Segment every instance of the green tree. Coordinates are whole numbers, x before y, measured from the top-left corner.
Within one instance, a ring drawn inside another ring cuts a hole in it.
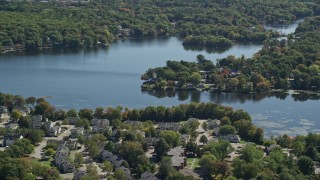
[[[235,132],[235,127],[234,127],[230,125],[225,125],[221,126],[219,130],[219,134],[223,135],[234,134]]]
[[[298,160],[298,164],[297,162],[300,171],[304,174],[306,175],[310,175],[314,174],[314,164],[312,160],[313,159],[308,158],[310,157],[305,156],[301,156]]]
[[[164,156],[166,155],[170,148],[166,141],[162,138],[161,137],[157,143],[156,143],[155,147],[155,151],[157,159],[159,160]]]
[[[104,161],[103,164],[103,170],[108,172],[112,172],[113,171],[113,167],[110,161]]]
[[[12,110],[14,111],[11,113],[11,118],[16,121],[18,121],[22,116],[21,112],[20,112],[16,110]]]
[[[165,140],[171,147],[176,147],[179,143],[180,136],[178,132],[173,131],[169,130],[163,130],[165,131],[161,131],[159,136]]]
[[[204,135],[203,134],[200,138],[199,142],[204,143],[202,144],[206,144],[208,141],[207,137]]]
[[[124,171],[125,170],[123,170],[119,168],[115,170],[113,177],[118,180],[127,180],[127,177]]]
[[[49,148],[45,151],[45,155],[49,157],[52,157],[55,153],[54,149],[50,148]]]
[[[233,151],[233,149],[229,142],[220,140],[219,142],[211,142],[207,144],[203,147],[203,151],[206,152],[206,151],[209,152],[217,158],[217,159],[222,161],[227,155]]]
[[[199,161],[199,165],[200,167],[199,169],[201,174],[204,179],[213,179],[214,171],[214,163],[216,160],[216,158],[212,155],[210,153],[208,154],[204,154]]]
[[[84,161],[82,153],[75,153],[74,163],[76,167],[81,167],[81,164],[83,164],[83,160]]]

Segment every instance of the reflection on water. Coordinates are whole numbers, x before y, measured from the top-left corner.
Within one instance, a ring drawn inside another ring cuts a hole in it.
[[[316,100],[320,100],[320,93],[316,93],[299,91],[292,93],[287,92],[283,91],[283,92],[266,93],[262,94],[258,93],[247,94],[243,93],[229,93],[219,92],[209,93],[209,98],[210,102],[220,103],[239,103],[243,104],[247,101],[253,102],[257,102],[261,101],[266,98],[274,97],[280,100],[286,100],[287,97],[291,97],[295,101],[299,101]],[[141,90],[142,93],[159,98],[175,98],[177,97],[179,101],[185,101],[190,99],[191,102],[201,102],[201,95],[208,94],[207,92],[189,91],[160,91],[150,90],[152,91],[145,90]]]

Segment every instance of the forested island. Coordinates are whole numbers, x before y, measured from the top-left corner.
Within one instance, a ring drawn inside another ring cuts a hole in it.
[[[261,41],[280,35],[275,32],[265,30],[263,24],[290,24],[298,19],[320,14],[320,6],[316,0],[301,1],[297,0],[290,1],[286,0],[276,1],[232,0],[224,1],[220,0],[202,1],[185,0],[181,1],[159,0],[120,1],[116,0],[78,1],[14,1],[0,0],[0,52],[5,52],[42,49],[47,48],[65,48],[86,47],[100,45],[107,45],[120,38],[133,37],[178,36],[184,39],[184,45],[222,49],[229,46],[234,42],[244,42]]]
[[[2,144],[0,155],[0,179],[69,179],[82,180],[115,179],[119,180],[138,179],[148,180],[153,179],[185,179],[189,180],[200,179],[276,179],[294,180],[318,179],[320,168],[318,164],[319,158],[320,135],[314,134],[293,137],[285,135],[265,140],[263,130],[253,124],[250,115],[246,112],[211,103],[198,103],[184,104],[172,107],[158,106],[151,106],[141,109],[129,109],[118,106],[105,108],[99,106],[95,109],[65,110],[57,109],[43,98],[30,97],[26,98],[16,95],[0,93],[0,137]]]
[[[268,92],[273,89],[287,90],[288,89],[320,91],[320,61],[319,57],[320,49],[320,16],[308,18],[302,23],[298,27],[294,34],[290,34],[287,38],[277,39],[269,39],[265,41],[262,49],[252,58],[245,58],[243,55],[240,59],[233,56],[217,60],[215,64],[201,55],[198,55],[196,62],[178,61],[168,61],[165,67],[152,68],[142,75],[141,79],[146,81],[142,84],[142,89],[151,90],[166,90],[170,91],[177,90],[205,90],[229,92]]]

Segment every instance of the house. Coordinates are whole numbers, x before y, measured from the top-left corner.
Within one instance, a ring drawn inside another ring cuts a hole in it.
[[[32,128],[35,129],[40,129],[43,123],[42,120],[42,116],[40,115],[34,115],[36,116],[32,116],[31,120]]]
[[[80,120],[80,118],[78,117],[67,117],[65,120],[71,125],[75,125],[78,120]]]
[[[144,140],[148,146],[152,146],[156,144],[159,140],[159,138],[150,137],[146,137],[145,139],[144,137]]]
[[[84,134],[84,128],[73,128],[75,129],[71,129],[71,132],[70,137],[73,138],[78,138],[79,136]]]
[[[133,179],[131,177],[131,173],[130,169],[127,168],[123,166],[120,167],[115,169],[122,169],[124,172],[126,176],[126,179],[128,180]]]
[[[203,179],[199,177],[201,176],[193,170],[191,169],[180,169],[179,172],[185,176],[191,176],[195,179]]]
[[[104,150],[103,150],[100,155],[101,160],[104,161],[108,161],[112,163],[116,168],[120,168],[123,162],[123,160],[119,157],[116,155],[115,155],[108,151]]]
[[[230,142],[233,143],[240,143],[241,140],[239,135],[229,134],[224,136],[219,136],[219,139],[225,140]]]
[[[8,147],[12,145],[16,140],[24,138],[22,137],[24,136],[20,135],[6,134],[4,137],[2,145],[4,147]]]
[[[102,133],[107,129],[111,130],[109,124],[109,120],[107,119],[98,119],[94,118],[91,122],[91,123],[93,127],[93,131],[96,132]]]
[[[43,123],[43,126],[45,131],[47,135],[51,137],[56,137],[60,132],[61,134],[61,127],[59,126],[55,126],[55,123],[54,123],[50,121],[47,121]]]
[[[30,112],[30,108],[26,107],[15,107],[15,109],[14,107],[12,111],[16,111],[20,112],[22,116],[25,116],[29,114]]]
[[[184,156],[172,156],[171,158],[172,166],[177,169],[177,170],[182,169],[187,165],[186,159],[188,159]]]
[[[154,174],[149,171],[147,171],[141,174],[141,180],[157,180],[157,179]]]
[[[138,121],[131,120],[127,120],[123,122],[126,124],[128,124],[132,126],[141,126],[142,124],[142,122]]]
[[[2,119],[9,118],[9,116],[7,108],[4,106],[0,106],[0,119]]]
[[[0,106],[0,114],[8,113],[8,111],[6,107],[4,106]]]
[[[266,146],[264,150],[267,156],[268,154],[269,156],[270,152],[272,152],[274,149],[279,148],[280,148],[280,146],[276,144],[273,144],[269,146]]]
[[[51,127],[48,132],[48,136],[53,137],[57,137],[59,133],[60,135],[61,131],[61,127],[59,126],[53,126],[55,127]]]
[[[190,118],[185,122],[188,124],[192,123],[194,121],[198,121],[200,119],[194,118]]]
[[[181,147],[183,146],[179,146],[177,147],[176,147],[172,149],[168,152],[167,153],[168,156],[184,156],[185,154],[185,148]]]
[[[190,139],[190,135],[184,134],[180,136],[180,142],[181,142],[185,144],[187,144],[188,143]]]
[[[77,140],[73,139],[68,139],[70,140],[65,141],[65,147],[66,145],[69,149],[74,150],[77,148]]]
[[[209,120],[207,121],[208,127],[208,129],[213,129],[219,127],[221,123],[221,121],[217,119],[213,120]]]
[[[179,123],[158,123],[157,125],[157,129],[158,131],[165,130],[179,131],[182,127]]]
[[[16,123],[11,123],[7,125],[6,124],[5,128],[15,130],[20,126]]]
[[[54,158],[54,162],[57,167],[61,172],[66,173],[71,173],[75,171],[75,169],[74,165],[67,160],[69,153],[69,148],[67,146],[63,145],[59,145],[57,149],[57,151]]]
[[[185,148],[184,148],[181,146],[177,147],[176,147],[170,150],[167,154],[171,158],[172,166],[176,168],[177,170],[182,169],[186,166],[187,162],[186,161],[187,158],[185,156]]]
[[[72,179],[77,180],[79,180],[84,176],[88,174],[84,171],[80,171],[82,170],[78,171],[74,174],[74,178]]]

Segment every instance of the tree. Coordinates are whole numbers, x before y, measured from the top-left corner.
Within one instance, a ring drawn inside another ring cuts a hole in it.
[[[165,155],[166,155],[170,148],[166,141],[162,138],[161,137],[157,143],[156,143],[155,147],[155,151],[157,159],[159,160]]]
[[[83,164],[83,160],[84,161],[82,153],[75,153],[75,156],[74,163],[76,167],[81,167],[81,164]]]
[[[214,156],[209,153],[205,154],[204,154],[199,161],[199,165],[200,167],[199,169],[201,174],[204,179],[213,179],[214,167],[214,163],[216,160],[216,158]]]
[[[127,180],[127,177],[123,169],[118,168],[117,170],[116,168],[116,172],[115,170],[113,177],[118,180]]]
[[[78,114],[80,118],[86,119],[90,120],[93,119],[93,111],[90,109],[82,109],[78,112],[80,113]]]
[[[180,136],[179,133],[178,133],[174,131],[168,130],[165,130],[161,131],[159,136],[165,140],[171,147],[176,147],[179,143]]]
[[[43,130],[40,130],[28,129],[25,134],[25,137],[30,140],[32,144],[36,144],[42,141],[44,136],[45,136],[45,134]]]
[[[293,152],[296,154],[294,155],[301,156],[302,155],[305,149],[305,147],[303,143],[299,141],[298,141],[294,143],[293,146]]]
[[[67,113],[67,116],[70,117],[77,117],[78,116],[78,112],[74,109],[70,109]]]
[[[194,85],[196,85],[200,84],[201,80],[201,75],[199,73],[193,72],[195,73],[192,73],[188,80],[190,82]]]
[[[129,164],[132,167],[136,167],[137,165],[137,159],[140,155],[144,154],[144,152],[140,143],[135,141],[126,141],[122,143],[118,150],[120,156],[124,158]]]
[[[220,127],[219,134],[223,135],[234,134],[235,132],[235,127],[234,127],[230,125],[224,125]]]
[[[94,117],[99,118],[103,118],[105,116],[104,113],[104,108],[100,107],[97,107],[95,110],[94,114],[93,115]]]
[[[208,141],[207,137],[204,135],[201,136],[199,141],[204,144],[206,144]]]
[[[195,142],[191,141],[189,141],[186,145],[186,150],[188,153],[192,153],[193,157],[196,153],[197,147],[197,144]]]
[[[314,164],[312,160],[313,159],[308,158],[310,157],[305,156],[301,156],[298,160],[298,164],[297,162],[300,171],[304,174],[306,175],[310,175],[314,174]]]
[[[263,156],[263,151],[259,149],[258,149],[253,145],[249,145],[251,144],[247,145],[246,145],[241,152],[240,159],[241,159],[248,163],[252,163],[255,160],[261,160]]]
[[[203,124],[202,122],[202,127],[206,132],[208,129],[208,124],[209,123],[205,122]]]
[[[108,172],[112,172],[113,168],[113,167],[110,161],[104,161],[103,164],[103,170]]]
[[[20,119],[21,116],[22,118],[22,115],[20,111],[14,110],[13,111],[11,114],[11,118],[15,120],[16,121]]]
[[[219,142],[211,142],[207,144],[203,147],[203,151],[206,152],[206,151],[209,152],[217,158],[217,159],[222,160],[230,153],[234,150],[228,141],[224,141],[220,140]]]
[[[36,100],[36,98],[34,97],[28,97],[25,101],[26,103],[32,105],[34,107]]]
[[[45,155],[49,157],[52,157],[55,153],[54,149],[50,148],[49,148],[45,151]]]
[[[159,171],[158,175],[161,179],[165,179],[165,178],[170,176],[175,173],[176,173],[176,171],[172,165],[172,163],[170,157],[162,157],[164,158],[160,161],[159,166]]]

